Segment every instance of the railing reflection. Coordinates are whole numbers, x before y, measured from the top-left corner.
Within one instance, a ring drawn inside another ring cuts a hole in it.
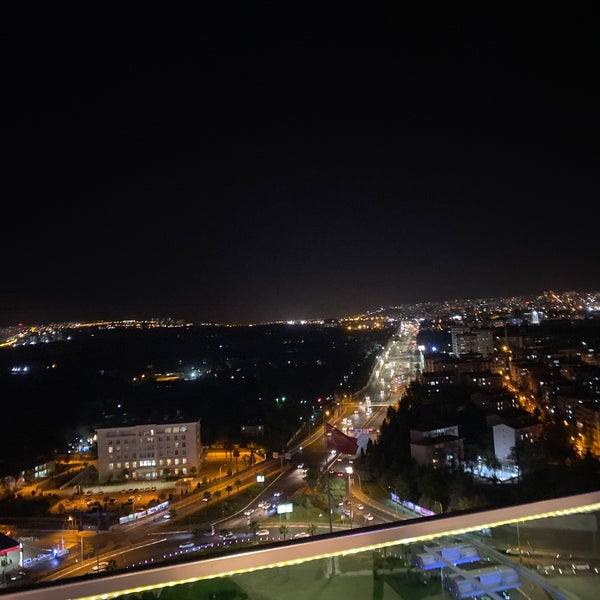
[[[457,536],[515,523],[585,512],[600,511],[600,492],[585,494],[486,511],[421,518],[354,530],[350,532],[329,534],[285,542],[279,542],[198,560],[104,575],[98,575],[78,580],[70,580],[4,594],[3,598],[19,600],[55,600],[95,598],[139,597],[145,591],[217,578],[239,575],[269,569],[281,569],[333,557],[334,561],[326,561],[322,564],[335,564],[335,559],[375,550],[382,550],[384,555],[391,548],[434,540],[446,536]]]

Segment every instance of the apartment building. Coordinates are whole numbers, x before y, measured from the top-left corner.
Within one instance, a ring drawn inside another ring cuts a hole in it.
[[[410,448],[411,456],[419,465],[428,465],[438,468],[455,468],[462,464],[464,456],[463,445],[463,439],[460,435],[457,424],[437,427],[416,427],[410,429]]]
[[[98,429],[96,433],[97,437],[98,467],[99,479],[102,483],[111,480],[153,480],[167,475],[182,476],[192,475],[200,466],[201,452],[200,421],[153,424],[142,424],[130,426]]]

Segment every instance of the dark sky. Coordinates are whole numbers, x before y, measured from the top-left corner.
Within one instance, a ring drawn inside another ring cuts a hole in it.
[[[0,324],[100,318],[182,317],[195,321],[249,322],[348,315],[375,307],[422,301],[600,288],[596,207],[599,189],[598,36],[586,15],[552,22],[475,20],[426,27],[400,21],[305,23],[219,23],[196,30],[91,31],[57,35],[4,34],[0,39],[2,54],[2,277],[0,281]]]

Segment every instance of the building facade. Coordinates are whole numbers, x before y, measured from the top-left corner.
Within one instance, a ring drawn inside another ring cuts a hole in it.
[[[200,421],[148,424],[101,429],[97,429],[98,472],[100,482],[131,480],[152,480],[167,476],[191,476],[200,468],[201,450]]]
[[[437,468],[458,468],[463,462],[464,455],[463,448],[463,439],[459,434],[458,425],[449,426],[441,426],[433,429],[427,428],[414,428],[410,430],[410,447],[411,457],[420,465],[428,465]]]
[[[514,465],[513,451],[517,446],[517,442],[528,443],[533,443],[541,438],[542,430],[542,425],[534,416],[526,416],[502,422],[492,425],[495,456],[502,465]]]

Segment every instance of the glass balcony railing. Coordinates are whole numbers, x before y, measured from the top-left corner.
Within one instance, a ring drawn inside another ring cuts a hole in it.
[[[387,600],[468,598],[500,600],[546,598],[596,600],[600,583],[600,557],[599,542],[600,492],[585,494],[492,510],[414,519],[378,526],[290,541],[257,545],[234,552],[179,562],[72,580],[6,593],[2,597],[24,600],[106,599],[143,600],[154,598],[162,600],[204,599],[251,600],[344,600],[363,598]]]

